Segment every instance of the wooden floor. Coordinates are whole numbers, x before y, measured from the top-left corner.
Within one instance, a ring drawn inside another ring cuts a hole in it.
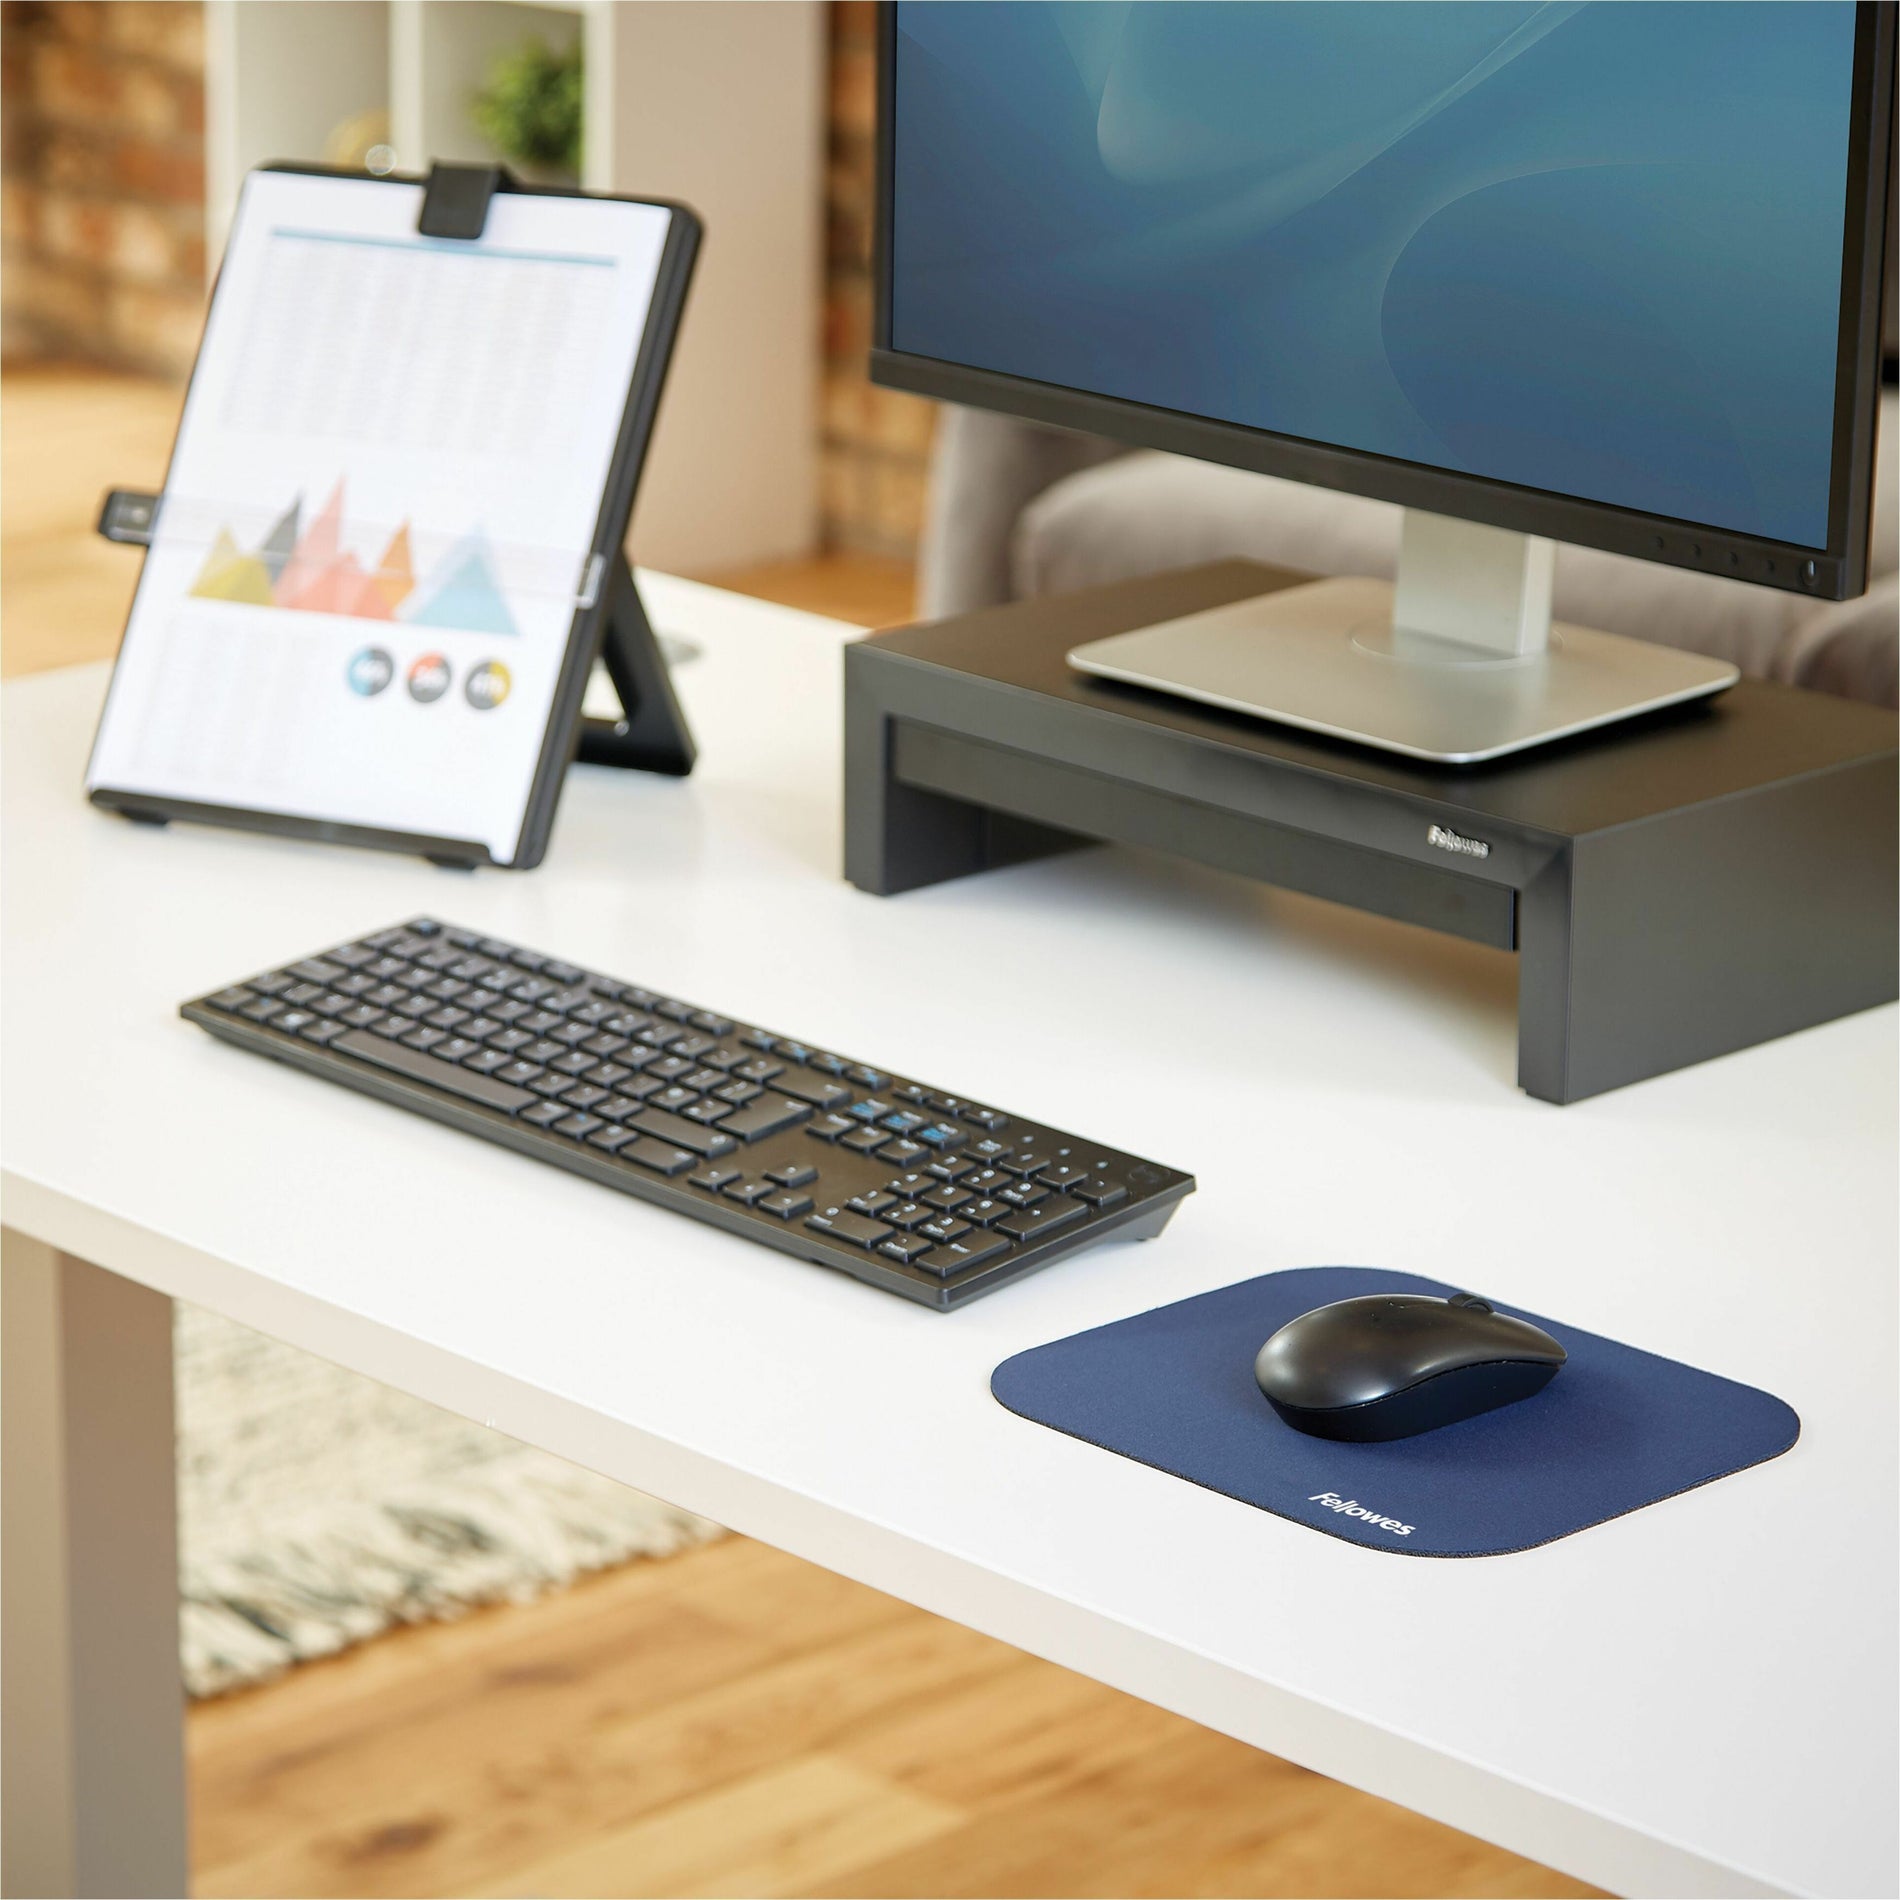
[[[1593,1890],[760,1545],[737,1537],[664,1562],[633,1564],[537,1602],[391,1635],[266,1687],[197,1706],[189,1718],[195,1891],[209,1895],[1574,1895]],[[0,634],[8,673],[102,657],[115,649],[138,560],[91,535],[103,488],[159,483],[178,403],[175,391],[86,375],[8,375],[0,387]],[[907,617],[909,575],[892,565],[833,558],[720,578],[748,592],[875,625]]]

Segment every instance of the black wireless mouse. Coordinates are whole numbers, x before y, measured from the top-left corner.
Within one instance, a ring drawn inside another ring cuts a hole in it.
[[[1497,1313],[1483,1300],[1462,1292],[1447,1299],[1415,1294],[1370,1295],[1343,1300],[1307,1312],[1284,1325],[1262,1345],[1253,1367],[1259,1387],[1284,1422],[1313,1436],[1353,1442],[1379,1442],[1415,1435],[1530,1397],[1549,1383],[1566,1361],[1566,1351],[1552,1336],[1526,1321]]]

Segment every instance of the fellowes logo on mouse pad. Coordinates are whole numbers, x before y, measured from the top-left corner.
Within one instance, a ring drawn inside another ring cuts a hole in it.
[[[1356,1267],[1316,1267],[1266,1275],[1017,1354],[992,1374],[993,1395],[1022,1417],[1349,1542],[1410,1555],[1470,1558],[1530,1549],[1764,1462],[1792,1448],[1801,1429],[1794,1410],[1767,1392],[1497,1302],[1497,1309],[1545,1329],[1568,1351],[1563,1372],[1534,1396],[1437,1429],[1383,1442],[1337,1442],[1296,1430],[1277,1415],[1255,1382],[1254,1361],[1262,1343],[1293,1319],[1334,1301],[1381,1293],[1451,1296],[1460,1289],[1413,1275]]]

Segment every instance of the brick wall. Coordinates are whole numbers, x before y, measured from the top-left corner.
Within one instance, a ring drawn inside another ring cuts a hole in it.
[[[822,513],[826,547],[904,557],[914,552],[922,515],[936,405],[919,398],[870,386],[866,374],[871,318],[870,264],[875,182],[875,8],[866,0],[831,0],[831,84],[827,210],[827,248],[822,465]]]
[[[6,0],[0,10],[0,244],[0,311],[8,360],[67,358],[180,377],[195,353],[204,307],[204,61],[202,7],[192,0]]]

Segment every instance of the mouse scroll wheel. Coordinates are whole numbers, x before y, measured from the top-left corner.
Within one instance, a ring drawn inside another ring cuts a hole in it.
[[[1448,1305],[1490,1314],[1494,1310],[1489,1302],[1476,1296],[1465,1293],[1456,1293],[1447,1300]]]

